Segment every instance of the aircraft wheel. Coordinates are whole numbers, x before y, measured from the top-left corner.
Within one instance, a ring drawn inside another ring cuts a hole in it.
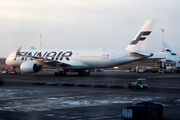
[[[58,74],[60,76],[64,75],[63,74],[61,70]]]
[[[82,71],[77,73],[79,74],[77,75],[82,76],[87,76],[88,72],[84,71]]]
[[[55,71],[54,76],[58,76],[58,73],[56,72]]]
[[[64,71],[62,75],[64,76],[67,76],[67,73],[65,72]]]
[[[88,75],[86,76],[90,76],[90,72],[85,73]]]
[[[78,72],[78,76],[81,76],[83,74],[80,72]]]
[[[82,74],[83,76],[87,76],[87,72],[85,71],[83,71]]]

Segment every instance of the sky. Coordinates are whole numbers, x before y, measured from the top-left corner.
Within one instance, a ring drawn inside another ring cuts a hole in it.
[[[179,46],[180,44],[180,32],[179,28],[180,24],[180,1],[178,0],[105,0],[0,0],[0,45],[1,43],[0,52],[0,57],[7,57],[12,52],[17,50],[21,45],[23,49],[30,49],[30,45],[40,49],[40,34],[42,34],[42,49],[98,49],[102,48],[111,49],[125,49],[130,43],[144,24],[149,19],[157,19],[155,26],[150,38],[147,48],[147,52],[154,53],[160,52],[162,49],[162,33],[161,28],[165,28],[164,41],[180,56]]]

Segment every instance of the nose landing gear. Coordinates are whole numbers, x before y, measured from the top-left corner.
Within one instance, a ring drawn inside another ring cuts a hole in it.
[[[67,76],[67,73],[64,71],[58,71],[60,72],[56,72],[55,71],[54,76]]]

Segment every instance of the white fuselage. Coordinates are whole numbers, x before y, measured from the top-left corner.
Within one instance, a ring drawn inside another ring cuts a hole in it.
[[[71,65],[72,66],[68,69],[79,69],[98,68],[104,68],[113,67],[119,65],[120,65],[134,61],[141,58],[137,57],[134,57],[129,55],[129,51],[123,50],[92,50],[94,49],[86,50],[87,49],[80,50],[76,49],[78,50],[22,50],[20,54],[25,55],[37,57],[43,57],[44,59],[61,62],[64,63]],[[15,66],[13,67],[19,66],[24,62],[30,61],[34,62],[33,61],[37,63],[37,61],[36,59],[32,59],[28,57],[18,56],[16,56],[16,52],[14,52],[10,54],[6,61],[6,64],[10,66]],[[54,68],[57,66],[52,66],[50,67]],[[48,66],[47,65],[43,63],[42,65]],[[39,65],[40,64],[42,63],[38,61]]]

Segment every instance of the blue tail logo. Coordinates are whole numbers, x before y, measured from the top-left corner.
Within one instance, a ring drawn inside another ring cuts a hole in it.
[[[129,44],[133,45],[136,44],[140,41],[144,41],[146,38],[147,37],[143,37],[141,36],[146,36],[150,35],[151,31],[143,31],[145,32],[141,32],[136,39],[136,40],[133,41]]]

